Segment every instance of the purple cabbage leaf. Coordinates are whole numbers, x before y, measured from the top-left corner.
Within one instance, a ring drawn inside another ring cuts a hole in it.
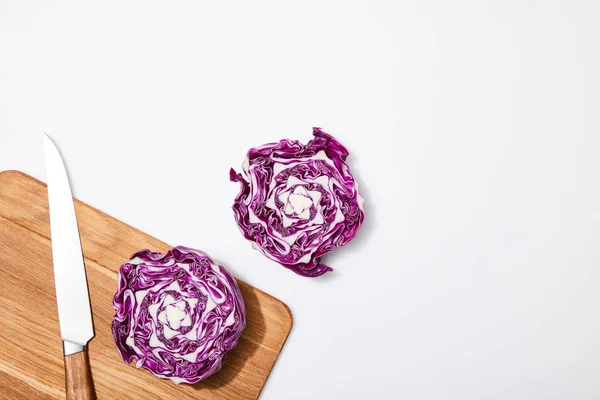
[[[317,128],[313,128],[314,138],[305,145],[297,141],[287,139],[250,149],[239,173],[231,168],[230,177],[232,181],[240,183],[241,189],[234,201],[233,209],[236,221],[245,238],[253,242],[253,246],[264,255],[300,275],[308,277],[319,276],[333,269],[321,263],[320,257],[349,242],[356,234],[364,219],[363,200],[358,191],[358,186],[346,163],[349,153],[334,137]]]
[[[135,359],[137,368],[144,367],[159,378],[169,379],[176,383],[195,383],[215,373],[221,368],[224,357],[237,343],[246,324],[244,303],[238,285],[226,269],[218,265],[204,252],[178,245],[164,254],[143,250],[138,252],[119,268],[118,289],[112,302],[116,311],[112,325],[113,336],[119,353],[125,362],[130,363]]]

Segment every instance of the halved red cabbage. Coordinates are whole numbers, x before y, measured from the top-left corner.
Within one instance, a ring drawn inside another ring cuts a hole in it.
[[[208,255],[201,251],[179,246],[163,254],[144,250],[136,253],[119,268],[118,289],[112,302],[116,311],[112,325],[112,330],[117,349],[126,363],[137,360],[136,368],[144,367],[159,378],[169,379],[176,383],[196,383],[221,369],[223,358],[237,343],[246,323],[244,302],[237,283],[225,268],[216,264]]]
[[[335,138],[318,128],[313,128],[314,139],[304,145],[298,141],[286,139],[250,149],[243,164],[243,175],[230,169],[230,180],[241,183],[241,190],[235,199],[233,207],[236,221],[245,238],[253,242],[253,246],[266,256],[302,276],[313,277],[319,276],[333,269],[320,263],[320,257],[349,242],[356,234],[364,219],[363,200],[358,191],[358,186],[345,161],[349,153]]]

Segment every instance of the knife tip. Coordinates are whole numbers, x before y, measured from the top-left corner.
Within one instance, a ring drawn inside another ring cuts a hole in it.
[[[51,147],[55,146],[54,142],[47,133],[44,132],[43,135],[44,146],[46,149],[49,145]]]

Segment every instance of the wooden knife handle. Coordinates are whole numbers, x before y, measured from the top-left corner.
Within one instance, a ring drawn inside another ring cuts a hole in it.
[[[87,349],[87,348],[80,352],[66,356],[64,360],[66,385],[66,398],[69,400],[91,400],[96,399]]]

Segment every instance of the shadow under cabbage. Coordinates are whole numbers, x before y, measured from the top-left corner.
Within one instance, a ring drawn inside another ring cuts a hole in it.
[[[214,374],[206,379],[192,385],[195,389],[200,390],[211,388],[218,388],[228,384],[237,376],[258,349],[266,332],[265,320],[260,307],[259,302],[251,286],[241,281],[237,281],[244,300],[246,311],[246,326],[236,346],[228,353],[224,359],[222,368]]]
[[[345,265],[341,265],[338,260],[343,258],[343,255],[364,251],[364,248],[373,237],[376,229],[376,212],[374,202],[365,179],[361,179],[360,169],[354,166],[357,158],[353,152],[348,159],[347,163],[358,185],[358,192],[365,201],[363,209],[365,215],[363,223],[358,230],[355,237],[350,240],[347,244],[321,257],[321,263],[332,267],[333,271],[328,272],[314,279],[321,283],[327,283],[336,279],[340,274],[335,272],[343,271]]]

